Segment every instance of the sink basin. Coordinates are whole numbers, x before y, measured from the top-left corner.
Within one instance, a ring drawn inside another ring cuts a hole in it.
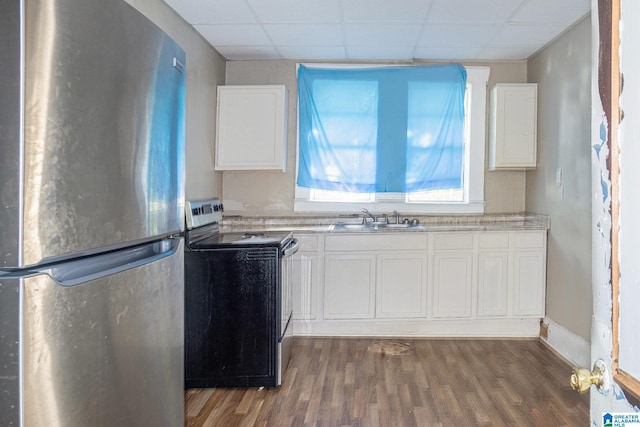
[[[362,224],[338,223],[330,226],[330,230],[339,230],[362,231],[372,231],[390,229],[404,229],[421,230],[425,228],[421,225],[416,225],[400,223],[401,224],[374,223],[374,224],[370,223]]]
[[[330,226],[331,231],[332,230],[356,230],[354,231],[361,230],[372,230],[375,228],[374,227],[368,224],[353,224],[337,223],[339,224],[334,224]]]

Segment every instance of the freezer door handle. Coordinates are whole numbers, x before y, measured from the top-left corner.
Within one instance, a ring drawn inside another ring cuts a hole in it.
[[[98,279],[160,260],[174,254],[178,249],[181,239],[168,238],[163,240],[153,242],[129,248],[56,264],[33,272],[37,274],[46,274],[62,286],[75,286],[89,281]]]

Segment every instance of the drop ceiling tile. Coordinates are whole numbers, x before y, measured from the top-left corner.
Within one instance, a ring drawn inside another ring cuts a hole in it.
[[[340,24],[265,24],[264,29],[270,38],[276,45],[303,46],[341,46],[343,42],[342,28]]]
[[[474,25],[470,24],[463,25],[447,24],[428,24],[424,29],[418,42],[418,46],[479,46],[481,47],[490,41],[499,33],[501,26],[497,24]]]
[[[528,46],[506,46],[502,47],[487,47],[483,49],[481,55],[483,60],[524,60],[534,54],[538,50],[534,47]]]
[[[445,46],[431,46],[429,47],[423,46],[415,49],[414,56],[416,60],[425,60],[429,61],[446,60],[455,61],[474,60],[478,58],[483,49],[482,47],[458,46],[453,48]]]
[[[441,22],[474,23],[478,24],[485,23],[498,23],[505,22],[520,5],[523,0],[486,0],[482,1],[474,0],[434,0],[427,19],[428,22]]]
[[[347,49],[347,56],[349,60],[364,61],[405,61],[412,60],[414,51],[413,47],[394,47],[356,46],[349,46]]]
[[[250,6],[257,15],[260,22],[266,23],[289,22],[301,22],[336,23],[340,22],[340,11],[338,5],[338,0],[265,0],[246,0]]]
[[[392,21],[423,21],[426,17],[431,0],[396,0],[392,1],[386,0],[341,0],[344,22],[355,21],[375,21],[379,22]]]
[[[164,0],[168,5],[189,22],[215,47],[228,59],[277,59],[281,57],[304,57],[319,61],[344,60],[411,60],[410,56],[427,59],[486,60],[525,59],[556,38],[590,11],[592,0],[286,0]],[[485,46],[481,53],[476,53],[481,46]],[[292,24],[289,30],[283,24]]]
[[[422,30],[422,25],[418,24],[384,23],[372,24],[374,23],[349,23],[344,24],[347,46],[414,46],[418,39]]]
[[[524,4],[513,15],[510,20],[512,22],[519,22],[523,23],[532,22],[557,23],[562,23],[566,26],[567,23],[574,23],[582,17],[586,15],[591,9],[591,4],[590,0],[526,0]],[[551,9],[554,13],[548,13]]]
[[[514,46],[528,46],[539,47],[544,45],[550,41],[563,31],[563,26],[544,25],[546,26],[534,25],[510,24],[502,28],[497,39],[492,44],[497,47],[516,45]]]
[[[272,44],[261,26],[256,24],[236,24],[232,25],[220,24],[212,25],[195,25],[194,28],[215,47],[220,46],[250,46],[254,45],[261,46],[268,46]]]
[[[222,46],[218,47],[214,46],[219,53],[228,60],[245,60],[250,57],[253,60],[276,60],[281,58],[277,51],[272,47],[267,46],[261,47]]]
[[[244,1],[232,0],[211,0],[207,1],[197,0],[165,0],[167,4],[171,7],[187,21],[191,24],[234,23],[253,23],[255,20],[251,11]]]
[[[278,50],[283,59],[305,61],[303,60],[312,61],[342,61],[346,59],[346,55],[344,47],[340,46],[319,47],[317,46],[280,46]]]

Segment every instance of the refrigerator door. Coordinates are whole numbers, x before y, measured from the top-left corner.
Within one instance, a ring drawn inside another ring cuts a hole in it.
[[[184,129],[185,54],[177,44],[141,14],[122,0],[24,0],[1,2],[0,9],[1,22],[8,25],[0,33],[8,39],[0,52],[11,61],[0,60],[0,87],[10,97],[0,107],[0,164],[8,168],[0,168],[0,268],[20,268],[99,252],[104,248],[115,249],[173,233],[184,228]]]
[[[179,426],[184,424],[183,395],[184,367],[183,240],[170,239],[122,251],[68,262],[18,278],[0,277],[0,293],[19,291],[21,321],[3,322],[7,314],[0,313],[0,324],[12,339],[19,339],[22,355],[19,361],[3,350],[0,367],[12,366],[13,372],[1,372],[0,389],[9,390],[9,399],[0,400],[0,425],[80,427],[91,426]],[[22,381],[8,380],[20,376]],[[21,388],[22,396],[14,394]],[[16,422],[21,416],[23,424]]]

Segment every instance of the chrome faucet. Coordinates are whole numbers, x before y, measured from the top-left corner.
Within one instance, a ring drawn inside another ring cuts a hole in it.
[[[374,223],[377,221],[376,217],[371,214],[366,208],[363,208],[361,212],[362,212],[363,216],[363,223],[367,222],[366,221],[367,215]]]
[[[394,210],[393,213],[395,216],[395,223],[398,224],[400,223],[400,213],[398,211]]]

